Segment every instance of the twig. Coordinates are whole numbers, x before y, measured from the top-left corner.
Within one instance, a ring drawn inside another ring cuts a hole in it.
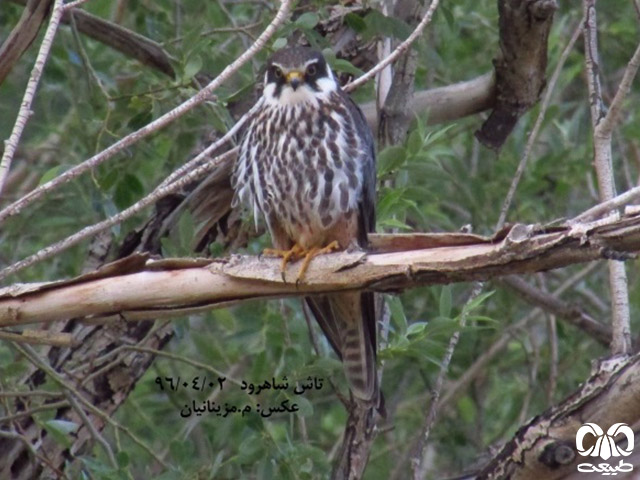
[[[640,66],[640,44],[638,44],[634,53],[627,65],[620,83],[606,115],[597,125],[594,133],[598,136],[605,137],[610,137],[615,126],[622,108],[622,103],[629,92],[634,79]]]
[[[69,480],[69,478],[64,472],[57,468],[45,457],[39,454],[29,440],[24,436],[18,433],[11,431],[0,430],[0,438],[8,438],[13,440],[17,440],[24,444],[27,449],[33,456],[35,458],[44,465],[46,465],[56,474],[58,478]]]
[[[115,421],[111,417],[88,401],[64,378],[49,365],[44,362],[32,348],[26,345],[22,346],[14,343],[14,347],[31,362],[42,370],[57,384],[68,391],[73,393],[78,401],[89,411],[113,427],[121,430],[127,434],[136,444],[142,448],[161,465],[165,468],[169,466],[147,445],[140,439],[128,428]]]
[[[0,331],[0,340],[5,340],[33,344],[48,345],[62,347],[71,347],[74,343],[74,338],[72,334],[63,332],[59,332],[57,333],[44,330],[35,330],[27,329],[20,333],[7,331]]]
[[[485,371],[485,366],[505,347],[516,332],[524,328],[539,315],[542,313],[542,309],[537,307],[519,321],[509,326],[500,338],[487,348],[462,375],[448,386],[442,398],[442,404],[448,404],[452,402],[481,372]],[[551,294],[555,297],[560,296],[568,289],[579,282],[595,269],[598,263],[592,263],[581,270],[569,278]]]
[[[31,417],[35,414],[40,412],[53,411],[66,407],[70,404],[65,400],[60,401],[42,404],[32,408],[23,410],[13,414],[1,417],[0,418],[0,424],[7,423],[13,421]]]
[[[55,188],[64,183],[68,182],[89,170],[94,168],[126,148],[166,126],[192,109],[210,99],[211,93],[227,80],[262,48],[288,16],[289,10],[292,0],[283,0],[275,17],[249,49],[247,50],[228,66],[213,80],[195,95],[172,110],[136,131],[126,136],[111,146],[52,180],[40,186],[22,198],[0,211],[0,222],[10,216],[15,215],[28,205]]]
[[[460,337],[461,332],[465,327],[468,314],[468,311],[463,310],[458,327],[451,337],[448,346],[441,363],[440,368],[431,396],[431,400],[428,411],[419,440],[415,447],[411,460],[411,464],[413,479],[417,480],[425,478],[426,472],[426,466],[424,460],[426,456],[428,443],[427,442],[440,405],[439,401],[445,377],[446,377],[452,357]],[[466,303],[467,305],[480,295],[484,285],[480,282],[476,282]]]
[[[212,28],[208,30],[201,32],[200,35],[202,37],[218,34],[227,33],[242,33],[252,38],[254,38],[252,34],[248,30],[256,27],[262,25],[262,20],[243,25],[228,27],[224,27]],[[184,40],[183,36],[172,39],[164,43],[171,45],[178,43]]]
[[[44,67],[50,52],[63,12],[63,0],[55,0],[50,20],[33,67],[13,129],[9,139],[5,141],[5,149],[0,164],[0,194],[1,194],[10,169],[12,160],[29,117],[32,113],[31,108],[38,84],[43,73]]]
[[[44,390],[30,390],[28,391],[20,391],[0,392],[0,398],[26,397],[37,396],[56,398],[63,395],[59,392],[50,391]]]
[[[439,4],[439,0],[432,0],[430,5],[423,18],[406,40],[400,43],[389,55],[360,77],[345,85],[344,90],[349,92],[359,87],[367,82],[388,65],[393,62],[408,49],[411,45],[422,33],[425,28],[430,22],[435,11]]]
[[[121,222],[170,193],[176,191],[205,174],[236,153],[236,147],[217,157],[210,162],[197,168],[178,180],[166,186],[159,185],[152,193],[128,208],[101,222],[84,228],[72,235],[60,241],[46,247],[34,254],[0,271],[0,280],[21,270],[53,256],[82,241]]]
[[[97,430],[92,422],[89,418],[84,410],[78,403],[71,392],[66,391],[65,396],[72,407],[80,417],[93,438],[100,444],[106,453],[110,463],[113,468],[118,468],[118,465],[110,445]]]
[[[592,119],[594,144],[594,159],[601,203],[610,200],[616,196],[612,160],[612,130],[623,100],[627,93],[640,64],[640,45],[636,50],[625,71],[623,78],[614,98],[610,111],[606,113],[603,101],[599,73],[599,64],[595,0],[583,0],[583,4],[585,19],[584,26],[585,58]],[[629,298],[627,277],[624,264],[611,259],[608,263],[609,269],[609,282],[611,294],[613,335],[611,348],[613,355],[629,353],[631,347]]]
[[[570,304],[559,299],[556,294],[552,295],[529,284],[521,278],[513,276],[504,278],[500,282],[517,293],[530,304],[541,308],[548,313],[561,317],[567,322],[582,330],[600,343],[605,345],[611,341],[612,337],[612,333],[608,326],[595,320],[581,309],[574,307]]]
[[[499,230],[503,227],[517,188],[523,174],[535,142],[541,127],[559,76],[564,65],[578,38],[582,32],[582,24],[583,20],[581,20],[575,29],[573,34],[561,55],[547,87],[545,93],[536,121],[527,141],[523,154],[501,209],[499,219],[494,229]]]
[[[628,204],[636,199],[640,198],[640,186],[637,186],[617,196],[606,201],[604,201],[590,208],[567,222],[570,225],[578,225],[592,221],[608,213],[612,210],[621,206]]]
[[[0,45],[0,83],[1,85],[22,56],[29,48],[37,36],[41,27],[49,13],[53,0],[24,0],[24,8],[20,18],[11,31],[3,40]]]
[[[87,2],[89,0],[75,0],[64,4],[63,8],[65,9],[63,10],[69,10],[77,7]]]

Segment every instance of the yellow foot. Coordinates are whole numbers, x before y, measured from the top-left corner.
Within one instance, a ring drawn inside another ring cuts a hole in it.
[[[303,279],[306,272],[312,259],[316,256],[332,252],[339,249],[340,247],[338,242],[334,240],[329,244],[322,248],[314,247],[310,249],[306,252],[305,258],[297,277],[296,283]]]
[[[323,248],[317,247],[313,247],[309,249],[306,249],[295,243],[292,248],[288,250],[272,249],[268,248],[263,250],[263,254],[269,256],[282,257],[281,271],[282,277],[286,283],[285,272],[287,263],[304,258],[303,263],[296,279],[296,283],[303,279],[306,272],[312,259],[317,256],[323,254],[330,253],[340,248],[338,241],[333,241]]]
[[[282,279],[286,282],[285,274],[286,266],[289,261],[294,261],[304,257],[306,254],[306,250],[296,243],[291,249],[287,250],[274,249],[268,248],[263,250],[263,255],[269,256],[282,257],[281,269],[281,273]]]

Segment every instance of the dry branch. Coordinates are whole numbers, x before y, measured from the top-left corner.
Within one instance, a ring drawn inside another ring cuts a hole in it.
[[[622,101],[628,92],[631,83],[638,69],[640,58],[640,46],[637,47],[636,52],[627,66],[623,79],[614,98],[611,110],[607,113],[604,104],[600,79],[600,63],[597,40],[597,29],[595,0],[583,0],[584,14],[585,18],[584,27],[585,61],[594,140],[594,163],[597,176],[600,202],[611,201],[616,195],[615,179],[613,173],[612,140],[612,130],[620,110]],[[629,294],[626,271],[623,265],[617,262],[609,262],[609,283],[611,294],[613,336],[611,347],[613,354],[627,354],[631,348]]]
[[[586,419],[590,422],[607,426],[621,422],[634,425],[640,417],[640,354],[630,358],[616,357],[602,362],[588,380],[584,383],[579,391],[571,395],[560,404],[543,413],[521,428],[476,478],[480,480],[509,478],[515,480],[561,479],[577,472],[577,464],[589,460],[576,454],[575,442],[576,432]],[[620,458],[612,458],[608,463],[617,465]],[[633,461],[629,458],[624,458],[626,462]]]
[[[27,50],[37,35],[43,22],[51,7],[52,0],[43,1],[37,0],[29,0],[26,4],[20,19],[11,32],[0,47],[0,85],[26,50]]]
[[[80,9],[69,8],[67,3],[62,19],[62,23],[70,24],[72,14],[79,32],[87,36],[139,61],[143,64],[153,68],[172,78],[176,75],[171,63],[171,57],[160,44],[131,30],[98,17]],[[13,3],[25,5],[27,0],[9,0]]]
[[[3,154],[0,160],[0,193],[2,192],[7,177],[9,173],[13,157],[17,149],[19,142],[28,120],[32,113],[31,108],[41,76],[42,76],[59,24],[63,10],[63,0],[54,0],[49,23],[41,44],[28,81],[25,90],[21,105],[9,138],[5,141]]]
[[[488,147],[498,149],[503,145],[519,118],[536,103],[546,83],[545,76],[547,61],[547,45],[554,14],[558,7],[556,0],[499,0],[500,53],[494,61],[496,77],[496,99],[493,111],[476,135],[481,142]]]
[[[427,235],[377,235],[372,238],[372,252],[343,252],[324,256],[314,260],[303,282],[298,284],[281,280],[278,259],[244,256],[235,256],[225,260],[189,259],[148,260],[143,256],[134,256],[107,266],[102,270],[68,281],[23,286],[17,285],[0,291],[0,326],[53,321],[72,317],[121,315],[128,319],[154,318],[160,315],[176,315],[188,310],[211,308],[242,300],[307,295],[354,289],[366,289],[378,291],[398,291],[415,286],[488,279],[511,274],[542,271],[601,258],[623,259],[640,251],[640,212],[604,224],[600,222],[595,226],[542,228],[534,226],[516,225],[500,232],[492,238],[461,234]],[[300,264],[292,264],[286,270],[286,278],[295,280]]]

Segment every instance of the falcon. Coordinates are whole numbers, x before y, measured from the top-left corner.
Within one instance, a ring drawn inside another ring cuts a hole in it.
[[[355,246],[366,248],[368,233],[375,230],[376,169],[373,136],[360,109],[341,88],[322,54],[308,47],[295,47],[277,51],[267,62],[262,96],[253,110],[241,139],[239,154],[233,170],[234,206],[242,203],[250,210],[256,220],[263,217],[272,238],[274,249],[266,249],[265,253],[282,257],[282,276],[288,262],[303,259],[297,279],[302,279],[312,258],[318,255]],[[376,316],[373,293],[367,292],[346,292],[305,298],[306,303],[343,364],[345,374],[352,394],[361,401],[376,402],[380,398],[376,370]]]

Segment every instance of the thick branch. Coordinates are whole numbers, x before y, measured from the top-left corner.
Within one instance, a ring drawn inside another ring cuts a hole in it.
[[[73,15],[78,30],[85,35],[145,64],[173,78],[176,74],[171,64],[171,58],[160,44],[133,31],[98,17],[80,9],[66,9],[62,17],[62,22],[66,24],[71,23],[71,15]],[[24,5],[27,0],[10,0],[11,2]]]
[[[498,150],[503,144],[520,117],[537,102],[546,82],[545,75],[547,60],[547,49],[548,37],[554,14],[558,7],[556,0],[499,0],[500,53],[494,61],[496,77],[496,100],[493,112],[476,134],[477,138],[485,145]]]
[[[51,7],[52,0],[43,1],[37,0],[29,0],[26,4],[20,19],[9,35],[0,47],[0,85],[2,83],[15,64],[29,47],[38,34],[40,27],[44,21]]]
[[[518,273],[541,271],[605,257],[625,258],[640,251],[640,213],[592,228],[557,228],[551,231],[538,231],[532,226],[517,225],[493,238],[459,234],[441,235],[372,235],[374,253],[345,252],[323,256],[313,261],[303,283],[284,282],[281,278],[278,259],[237,256],[227,260],[184,260],[145,261],[145,257],[133,257],[109,266],[105,269],[70,281],[31,286],[14,286],[0,292],[0,326],[39,322],[48,322],[78,316],[104,316],[117,314],[132,319],[154,318],[159,315],[176,315],[188,310],[209,308],[254,298],[296,296],[332,292],[351,289],[366,289],[378,291],[397,291],[415,286],[486,279]],[[300,265],[292,264],[286,270],[286,278],[295,279]]]
[[[585,421],[607,426],[621,422],[634,425],[640,417],[640,354],[628,359],[621,357],[614,358],[601,363],[590,379],[585,382],[580,390],[570,396],[559,405],[536,417],[528,424],[523,426],[476,478],[481,479],[496,479],[509,478],[513,480],[529,480],[565,478],[576,472],[577,464],[590,460],[577,454],[575,440],[577,431]],[[620,458],[613,457],[607,463],[617,466]],[[629,458],[623,457],[626,462],[633,461]],[[621,440],[624,436],[618,436],[617,441]]]

